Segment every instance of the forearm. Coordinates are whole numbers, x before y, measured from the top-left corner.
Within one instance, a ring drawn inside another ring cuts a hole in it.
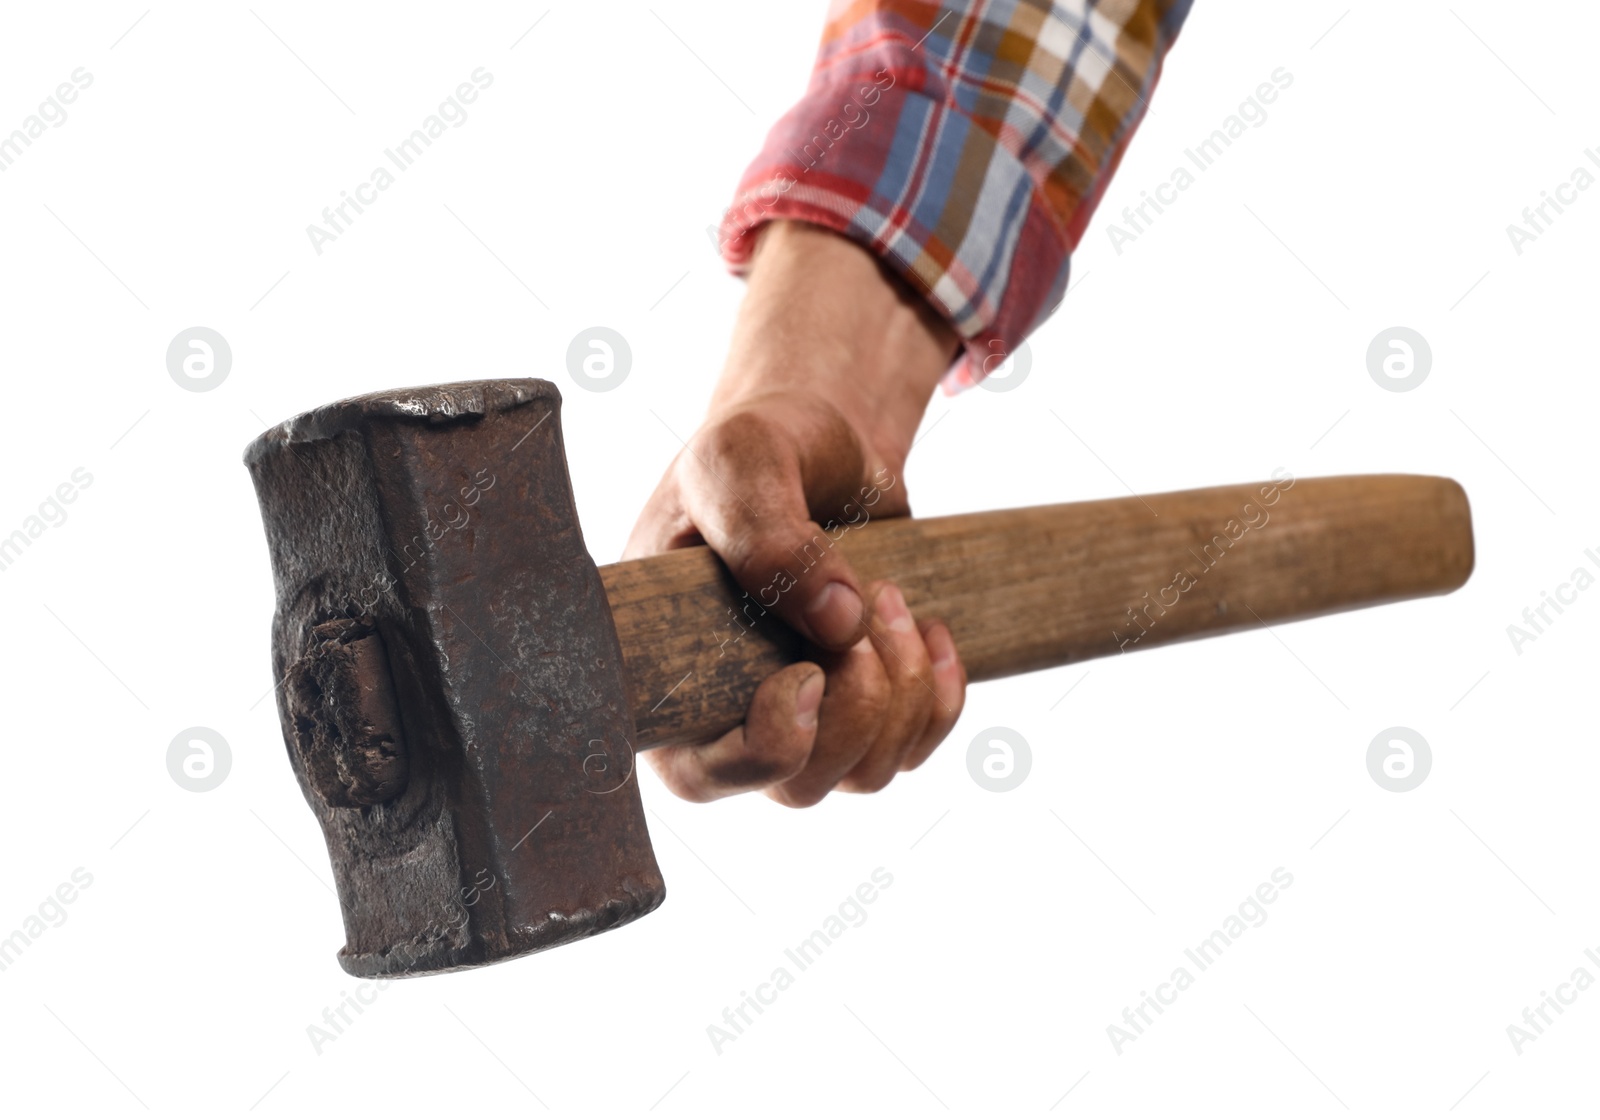
[[[763,226],[749,273],[749,285],[736,324],[725,369],[712,398],[712,419],[766,396],[801,392],[825,397],[847,416],[892,473],[899,473],[927,403],[958,350],[960,341],[954,329],[869,251],[836,234],[801,222],[777,221]]]
[[[1109,6],[1084,0],[1020,0],[1014,5],[980,5],[961,0],[862,0],[833,6],[808,93],[773,128],[762,151],[747,170],[721,226],[722,253],[736,272],[748,269],[757,233],[771,219],[800,219],[826,227],[867,247],[910,283],[962,336],[966,355],[952,368],[951,385],[969,385],[1000,364],[1060,301],[1067,287],[1069,259],[1151,98],[1162,64],[1190,7],[1190,0],[1132,0]]]

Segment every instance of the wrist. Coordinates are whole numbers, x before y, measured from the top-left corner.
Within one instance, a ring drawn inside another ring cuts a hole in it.
[[[898,473],[928,401],[960,346],[956,332],[869,251],[844,237],[805,223],[775,220],[760,232],[727,362],[712,400],[712,415],[741,407],[761,397],[799,393],[825,398],[844,415],[882,460]]]

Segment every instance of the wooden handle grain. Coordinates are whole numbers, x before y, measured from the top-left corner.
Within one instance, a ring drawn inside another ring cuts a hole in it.
[[[972,680],[989,679],[1266,623],[1451,591],[1463,585],[1473,568],[1474,548],[1467,496],[1454,480],[1425,476],[1375,475],[1293,480],[927,519],[878,520],[824,536],[818,546],[839,548],[863,580],[894,579],[917,617],[945,619]],[[623,652],[640,749],[713,737],[741,723],[755,688],[767,675],[801,656],[798,637],[738,587],[709,549],[700,546],[600,568]]]

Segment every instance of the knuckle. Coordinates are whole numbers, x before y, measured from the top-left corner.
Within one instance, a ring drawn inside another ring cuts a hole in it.
[[[675,751],[656,751],[647,756],[649,763],[663,783],[672,794],[682,800],[694,803],[701,803],[714,799],[715,794],[706,788],[704,784],[693,780]]]
[[[941,711],[938,718],[931,722],[924,733],[922,745],[930,751],[942,743],[954,728],[959,712],[945,713]]]
[[[808,534],[806,525],[773,524],[752,521],[739,527],[731,537],[726,559],[742,583],[763,582],[770,584],[770,593],[781,595],[801,584],[813,584],[827,574],[828,542],[821,534]]]
[[[896,691],[886,661],[875,649],[852,658],[854,671],[851,675],[847,688],[841,690],[839,699],[853,711],[882,713]]]
[[[872,743],[879,739],[884,729],[889,725],[892,714],[886,689],[882,698],[874,699],[863,696],[857,697],[850,707],[838,711],[829,731],[831,736],[848,737],[858,742]]]
[[[892,676],[897,687],[903,689],[914,690],[930,701],[933,695],[927,686],[931,680],[931,662],[925,647],[919,642],[901,642],[898,648],[893,648],[885,660],[886,669]]]
[[[788,735],[776,739],[773,745],[768,751],[767,756],[775,775],[772,781],[784,780],[800,774],[810,757],[810,745],[797,735]]]
[[[910,772],[917,769],[931,758],[935,745],[928,745],[910,753],[900,765],[899,770],[903,772]]]
[[[708,783],[719,790],[736,791],[762,788],[785,776],[767,760],[745,758],[724,760],[707,767],[705,772]]]
[[[935,715],[929,722],[918,740],[902,759],[899,769],[906,771],[914,770],[924,763],[944,741],[953,729],[959,716],[959,708],[948,712],[941,707],[936,709]]]
[[[964,677],[954,690],[952,695],[941,697],[941,703],[936,709],[939,716],[953,726],[960,716],[964,708],[966,697],[966,683]]]
[[[752,710],[735,747],[722,754],[707,770],[714,781],[747,789],[778,783],[794,777],[802,771],[810,756],[811,748],[805,737],[786,726],[782,718],[771,711]]]
[[[894,768],[875,767],[866,771],[853,773],[842,780],[838,787],[842,792],[869,794],[878,792],[885,788],[893,779],[895,772]]]
[[[731,789],[749,789],[770,785],[794,776],[804,765],[805,753],[790,750],[764,753],[749,753],[730,755],[706,767],[707,778],[716,785]]]
[[[712,483],[716,477],[706,478],[707,473],[722,477],[772,475],[775,471],[783,472],[795,457],[792,443],[779,423],[767,415],[748,410],[737,412],[702,426],[690,439],[685,468]]]
[[[691,449],[700,457],[714,461],[740,460],[755,450],[771,446],[774,426],[764,417],[750,411],[741,411],[704,425],[690,438]]]
[[[873,618],[874,645],[886,673],[897,689],[920,686],[916,682],[928,683],[931,678],[932,662],[925,642],[916,630],[894,630],[880,618]]]
[[[808,808],[818,804],[830,791],[825,788],[820,789],[802,787],[791,782],[770,786],[766,791],[770,799],[785,807],[797,809]]]

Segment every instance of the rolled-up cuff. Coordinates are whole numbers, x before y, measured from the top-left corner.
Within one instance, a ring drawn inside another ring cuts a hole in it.
[[[802,220],[834,231],[873,251],[927,299],[961,336],[965,350],[944,378],[949,392],[971,386],[999,367],[1060,301],[1067,284],[1072,239],[1045,197],[1044,186],[1004,142],[940,97],[925,92],[929,78],[924,70],[886,70],[814,89],[773,127],[762,152],[744,173],[734,202],[719,225],[719,249],[731,270],[741,275],[749,265],[756,233],[767,222],[778,219]]]

